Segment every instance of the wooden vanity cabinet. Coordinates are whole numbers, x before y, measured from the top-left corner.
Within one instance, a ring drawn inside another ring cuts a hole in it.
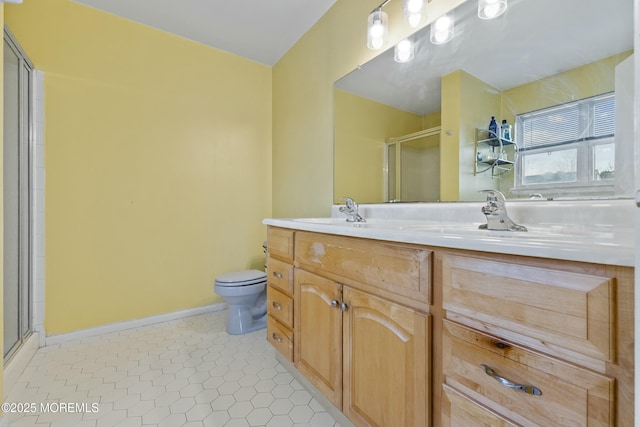
[[[481,413],[479,418],[495,416],[511,425],[582,426],[633,426],[633,269],[575,262],[456,251],[446,251],[439,256],[444,314],[442,338],[442,377],[443,387],[442,426],[457,425],[455,419]],[[454,399],[458,408],[450,407]]]
[[[356,281],[337,280],[341,273],[338,252],[353,247],[353,239],[302,233],[296,237],[295,304],[295,366],[337,407],[357,426],[427,426],[430,422],[429,370],[430,362],[430,345],[429,316],[421,311],[398,304],[386,298],[360,290]],[[380,258],[390,256],[402,258],[407,262],[422,263],[430,257],[411,248],[395,245],[381,249],[382,242],[369,242],[371,249],[368,253],[377,253]],[[338,266],[323,275],[304,270],[305,265],[325,262]],[[414,289],[429,289],[428,284],[415,284]],[[368,268],[363,265],[354,265],[353,270],[364,271]],[[367,261],[376,264],[376,255],[368,257]],[[377,286],[374,279],[368,283],[373,289]],[[317,256],[321,245],[323,256]]]
[[[634,268],[405,244],[269,227],[269,340],[290,359],[301,373],[357,426],[529,426],[536,425],[625,426],[634,424]],[[277,241],[275,254],[271,252],[271,238]],[[510,382],[523,387],[508,387]]]
[[[294,338],[294,295],[293,276],[294,230],[269,227],[267,233],[267,327],[267,340],[288,360],[293,362]]]

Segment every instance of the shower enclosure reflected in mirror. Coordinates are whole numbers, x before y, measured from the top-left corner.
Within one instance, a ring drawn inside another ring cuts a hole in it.
[[[386,143],[384,166],[386,181],[384,185],[384,200],[390,202],[431,201],[437,201],[439,197],[440,161],[439,147],[440,135],[440,128],[436,127],[405,136],[390,138]]]

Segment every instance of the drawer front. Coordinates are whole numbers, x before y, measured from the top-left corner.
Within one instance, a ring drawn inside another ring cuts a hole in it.
[[[428,250],[397,244],[313,233],[297,232],[295,254],[296,264],[309,270],[332,274],[339,280],[346,278],[372,288],[378,289],[426,304],[430,302],[432,252]]]
[[[272,316],[287,326],[293,329],[293,299],[289,296],[279,291],[272,286],[268,286],[267,295],[267,308],[268,314]]]
[[[281,258],[282,259],[292,261],[294,252],[294,232],[293,230],[274,227],[269,226],[267,230],[267,242],[269,255]]]
[[[289,330],[278,322],[275,318],[269,315],[267,318],[267,337],[269,342],[289,361],[293,361],[293,332]]]
[[[614,379],[532,352],[445,320],[443,324],[443,375],[445,384],[455,389],[492,410],[522,425],[565,426],[614,426]],[[531,391],[535,387],[540,394],[526,393],[516,388],[507,386],[506,382],[522,386]]]
[[[267,259],[267,278],[269,285],[274,287],[291,295],[292,295],[294,290],[293,283],[293,266],[289,264],[270,257]]]
[[[460,393],[450,387],[443,385],[442,424],[443,427],[509,427],[517,425],[482,406]]]
[[[586,274],[582,274],[554,269],[551,260],[549,268],[543,268],[459,255],[445,254],[442,263],[443,287],[443,307],[447,312],[447,317],[480,329],[480,325],[502,329],[499,335],[518,341],[515,335],[508,335],[507,330],[533,339],[521,343],[545,352],[566,349],[602,361],[615,361],[613,322],[615,278]],[[478,324],[471,324],[456,317],[458,314],[478,321]],[[566,357],[573,361],[577,357]]]

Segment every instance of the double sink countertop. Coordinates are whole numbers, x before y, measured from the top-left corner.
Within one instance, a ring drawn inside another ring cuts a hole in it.
[[[330,218],[269,218],[262,221],[267,225],[322,233],[449,248],[472,250],[633,267],[635,263],[635,203],[632,199],[604,200],[595,199],[574,201],[539,201],[529,200],[506,202],[507,212],[514,222],[527,227],[528,232],[486,230],[477,228],[486,222],[481,210],[483,202],[365,204],[359,206],[359,213],[367,221],[363,223],[346,222],[346,216],[338,211],[339,205],[332,206]]]

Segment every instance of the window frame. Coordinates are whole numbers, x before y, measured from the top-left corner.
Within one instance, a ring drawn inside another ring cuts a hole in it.
[[[510,191],[515,194],[538,193],[542,192],[551,196],[596,194],[601,195],[612,195],[615,191],[615,178],[603,180],[594,177],[595,165],[595,148],[600,145],[613,144],[615,150],[615,135],[594,136],[594,107],[600,100],[613,98],[615,104],[615,92],[610,92],[582,99],[565,104],[561,104],[538,110],[517,115],[515,121],[515,127],[516,143],[519,148],[514,173],[514,186]],[[550,143],[527,147],[523,140],[523,129],[525,121],[544,115],[565,107],[571,107],[572,104],[578,108],[579,130],[581,137],[573,141]],[[577,148],[576,171],[576,180],[571,182],[564,182],[524,184],[524,163],[528,155],[562,151],[570,148]],[[614,108],[613,123],[615,127],[615,106]]]

